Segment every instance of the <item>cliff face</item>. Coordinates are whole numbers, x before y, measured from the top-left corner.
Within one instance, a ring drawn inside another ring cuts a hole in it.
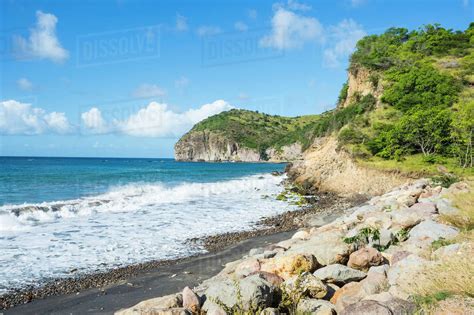
[[[291,179],[307,188],[311,187],[317,190],[334,192],[343,195],[351,195],[358,194],[374,196],[382,194],[388,191],[394,187],[411,180],[399,174],[384,172],[376,170],[364,168],[356,163],[347,152],[338,148],[338,143],[334,136],[330,136],[316,139],[312,146],[305,151],[301,160],[294,163],[288,170],[288,174]]]
[[[261,154],[258,150],[245,147],[222,134],[205,130],[200,131],[191,131],[180,139],[175,146],[175,159],[179,161],[207,161],[216,162],[225,161],[248,162],[261,162],[265,161],[272,162],[281,162],[292,161],[299,158],[302,153],[302,148],[300,144],[296,143],[286,146],[284,146],[280,149],[270,148],[265,151],[265,154]]]
[[[347,96],[345,100],[339,104],[338,103],[338,108],[343,108],[347,107],[355,101],[356,101],[357,96],[363,96],[371,94],[377,99],[377,105],[381,104],[380,103],[380,96],[382,95],[383,91],[382,83],[377,72],[371,71],[367,69],[362,67],[357,67],[359,68],[349,71],[348,72],[348,85]]]

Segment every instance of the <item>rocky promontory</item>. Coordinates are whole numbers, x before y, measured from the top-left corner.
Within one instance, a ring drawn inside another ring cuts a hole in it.
[[[219,274],[203,282],[195,288],[185,287],[182,292],[144,301],[127,309],[116,311],[117,315],[138,314],[344,314],[413,314],[422,310],[442,314],[447,310],[453,311],[457,314],[466,314],[473,311],[474,303],[468,292],[472,286],[473,269],[471,259],[474,249],[470,233],[458,227],[454,218],[463,217],[466,207],[457,208],[458,200],[466,200],[473,192],[472,183],[459,182],[446,189],[424,178],[401,186],[383,195],[372,198],[366,204],[346,210],[343,215],[331,223],[320,226],[316,225],[299,231],[290,239],[261,248],[255,248],[239,260],[227,264]],[[432,296],[438,297],[439,293],[444,295],[434,303],[424,303]],[[456,270],[462,266],[463,271]]]

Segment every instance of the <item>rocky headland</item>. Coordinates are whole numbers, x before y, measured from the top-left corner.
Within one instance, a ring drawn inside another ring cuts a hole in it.
[[[411,314],[428,310],[441,315],[448,310],[453,314],[466,314],[474,312],[474,300],[467,292],[471,292],[474,273],[472,258],[474,251],[471,233],[456,227],[456,223],[466,210],[462,201],[473,197],[472,183],[460,182],[444,188],[426,179],[421,179],[400,186],[359,206],[348,209],[338,218],[329,224],[309,226],[296,232],[290,239],[261,248],[255,248],[242,258],[227,264],[221,272],[193,288],[184,287],[182,292],[143,301],[134,306],[116,312],[117,315],[142,314],[350,314]],[[430,293],[440,302],[434,306],[425,301]],[[444,298],[438,297],[440,291],[446,292]]]

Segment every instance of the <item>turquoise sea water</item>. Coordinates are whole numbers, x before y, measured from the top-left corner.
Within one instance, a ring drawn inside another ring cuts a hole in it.
[[[271,171],[283,171],[285,164],[231,163],[193,163],[177,162],[170,159],[64,158],[0,157],[0,295],[13,288],[31,284],[39,284],[53,278],[71,276],[71,269],[78,273],[87,273],[150,260],[176,258],[203,252],[199,246],[188,243],[187,239],[231,231],[249,230],[261,217],[277,214],[290,209],[290,205],[275,198],[283,189],[281,183],[285,176],[272,176]]]

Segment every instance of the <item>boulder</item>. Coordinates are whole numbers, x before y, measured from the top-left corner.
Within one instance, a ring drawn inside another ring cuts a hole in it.
[[[362,284],[359,282],[350,282],[335,292],[333,296],[329,301],[334,304],[336,308],[338,314],[349,305],[359,302],[365,295],[362,289]]]
[[[299,274],[303,272],[312,272],[319,266],[318,262],[314,256],[310,254],[304,254],[285,252],[284,255],[279,256],[279,255],[266,261],[262,262],[261,268],[260,270],[278,275],[284,279],[288,279],[293,276]]]
[[[284,279],[277,275],[272,273],[261,271],[257,271],[257,272],[250,274],[252,275],[256,274],[257,275],[264,279],[273,285],[273,286],[278,287],[284,282]]]
[[[303,299],[299,301],[297,307],[297,311],[296,309],[297,314],[306,314],[327,315],[331,315],[336,314],[335,306],[331,303],[327,301],[319,299]]]
[[[459,211],[460,210],[454,207],[453,208],[451,201],[448,199],[442,198],[436,201],[436,207],[438,210],[439,214],[444,215],[454,215],[458,213]]]
[[[292,239],[295,239],[306,240],[310,238],[310,235],[308,231],[303,230],[296,232],[292,237]]]
[[[315,276],[323,281],[332,283],[341,284],[345,284],[349,282],[355,281],[359,281],[366,277],[366,273],[359,270],[353,269],[344,265],[338,264],[332,264],[334,265],[329,265],[319,269],[314,272]]]
[[[394,298],[388,300],[381,303],[383,305],[390,309],[393,315],[415,314],[417,309],[416,304],[412,302],[394,297]]]
[[[309,239],[300,243],[295,244],[288,249],[287,253],[297,253],[312,254],[321,265],[328,265],[336,263],[345,263],[349,255],[352,251],[352,246],[343,242],[343,237],[345,236],[345,232],[337,230],[332,230],[320,233],[313,236]]]
[[[371,247],[366,247],[358,250],[354,252],[350,255],[348,263],[348,267],[353,268],[359,270],[367,270],[371,267],[380,265],[384,263],[384,258],[381,253],[377,250]]]
[[[344,315],[393,315],[390,309],[382,304],[378,302],[370,300],[366,300],[347,306],[343,311],[337,314]]]
[[[251,274],[260,270],[260,263],[258,259],[252,257],[250,258],[245,260],[238,265],[237,266],[235,270],[235,275],[238,277],[243,278]]]
[[[250,249],[250,250],[248,255],[251,256],[259,255],[264,253],[264,249],[262,248],[254,248]]]
[[[210,310],[217,311],[221,308],[217,305],[221,303],[230,308],[235,307],[241,308],[248,311],[250,306],[262,308],[270,307],[275,303],[278,293],[278,289],[267,281],[258,275],[252,275],[238,281],[234,281],[230,279],[224,279],[208,283],[208,286],[203,295],[206,299],[202,308],[205,311],[209,312]],[[241,301],[238,300],[239,292],[240,290]]]
[[[413,212],[415,212],[423,216],[429,216],[437,213],[436,208],[436,204],[435,204],[431,202],[424,202],[422,203],[417,203],[410,207],[409,209]]]
[[[165,296],[156,298],[149,299],[141,302],[130,308],[120,310],[115,313],[117,315],[126,315],[139,314],[149,312],[153,309],[162,309],[160,310],[182,307],[183,303],[183,298],[182,294],[173,294]]]
[[[451,239],[459,234],[459,230],[453,227],[430,220],[427,220],[422,222],[416,226],[410,231],[409,236],[410,234],[409,241],[420,241],[427,240],[431,242],[437,240],[441,238],[447,239]]]
[[[408,299],[411,292],[409,292],[411,288],[415,285],[419,277],[419,273],[425,268],[432,264],[431,262],[413,254],[399,261],[389,269],[387,274],[388,282],[390,286],[389,292],[395,297],[400,298],[405,300]]]
[[[183,307],[188,310],[192,312],[194,314],[198,314],[200,311],[200,300],[198,296],[188,287],[184,287],[182,294],[183,302]]]
[[[286,292],[298,292],[300,295],[313,298],[320,299],[326,296],[327,292],[327,286],[319,279],[310,273],[309,272],[305,272],[300,275],[295,276],[287,280],[283,283],[283,287]]]
[[[432,253],[432,258],[436,259],[437,260],[444,260],[457,254],[461,249],[461,245],[459,244],[451,244],[449,245],[440,247]]]

